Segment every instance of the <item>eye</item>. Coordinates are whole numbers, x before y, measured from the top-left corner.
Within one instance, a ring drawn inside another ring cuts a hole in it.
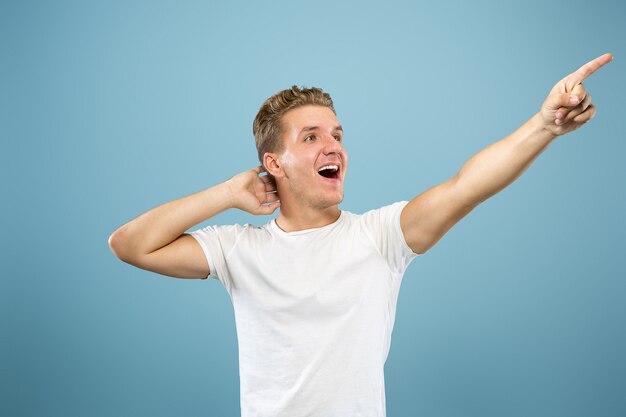
[[[339,142],[343,141],[342,140],[342,136],[340,135],[335,135],[334,138]]]
[[[308,135],[310,136],[306,136],[304,140],[306,142],[310,142],[314,140],[315,139],[315,135]]]

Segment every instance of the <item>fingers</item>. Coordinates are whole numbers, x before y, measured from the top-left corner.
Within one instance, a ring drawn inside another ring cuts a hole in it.
[[[259,179],[263,184],[265,188],[265,192],[271,192],[276,190],[276,186],[274,178],[271,175],[268,174],[264,175],[259,175],[258,177]]]
[[[578,84],[572,93],[552,93],[547,99],[545,104],[547,108],[560,111],[563,108],[571,108],[578,105],[585,97],[587,95],[586,90],[582,84]]]
[[[565,132],[573,130],[579,127],[583,124],[591,120],[595,116],[596,112],[596,108],[593,104],[589,104],[584,110],[582,106],[573,111],[569,113],[565,119],[557,120],[555,122],[556,125],[565,128]]]
[[[605,65],[613,60],[613,54],[607,53],[587,63],[574,72],[559,81],[552,89],[542,106],[541,112],[545,128],[557,136],[562,135],[576,129],[593,118],[596,112],[596,109],[582,82]]]
[[[274,182],[272,181],[268,182],[267,182],[264,184],[265,190],[266,193],[271,192],[275,192],[276,190],[276,186]]]
[[[263,183],[267,184],[269,183],[273,183],[273,178],[269,175],[260,175],[259,178]]]
[[[602,55],[587,63],[574,72],[569,75],[564,79],[565,83],[565,91],[569,92],[573,90],[575,86],[579,84],[588,77],[602,67],[613,60],[613,54],[607,53]]]
[[[253,214],[258,215],[267,215],[272,214],[279,206],[280,208],[280,202],[276,202],[271,204],[259,206],[253,213]]]
[[[270,192],[266,193],[265,198],[265,200],[263,204],[271,204],[277,202],[281,201],[280,200],[276,191],[272,191],[274,192]]]
[[[278,192],[274,181],[269,181],[265,183],[265,191],[264,200],[262,203],[263,206],[271,206],[276,203],[280,204],[280,200],[278,196]],[[272,210],[273,211],[276,207],[273,207]]]
[[[582,84],[578,84],[574,89],[574,91],[570,94],[557,94],[554,100],[554,105],[561,105],[555,112],[555,124],[561,124],[572,119],[579,114],[586,110],[586,108],[591,104],[591,99],[586,90]]]
[[[585,99],[577,106],[570,110],[561,112],[563,109],[559,109],[556,114],[556,118],[555,123],[558,125],[564,124],[576,119],[576,117],[585,112],[591,105],[591,95],[586,95]]]
[[[261,204],[257,209],[256,214],[270,214],[280,206],[280,202],[277,191],[276,184],[273,177],[267,173],[263,166],[260,166],[253,169],[258,174],[258,178],[263,184],[263,197],[259,196],[259,199],[263,198]]]
[[[280,208],[280,200],[276,199],[276,200],[269,202],[263,204],[259,206],[255,214],[263,214],[265,215],[273,213],[279,206]]]
[[[594,117],[596,113],[596,107],[592,104],[590,104],[588,108],[584,111],[572,119],[574,123],[581,124],[586,123]]]

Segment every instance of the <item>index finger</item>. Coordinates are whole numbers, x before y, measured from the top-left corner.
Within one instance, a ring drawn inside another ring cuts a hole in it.
[[[566,77],[566,91],[571,91],[576,85],[581,83],[585,79],[609,62],[613,60],[613,56],[611,53],[607,53],[602,55],[587,63],[571,74]]]

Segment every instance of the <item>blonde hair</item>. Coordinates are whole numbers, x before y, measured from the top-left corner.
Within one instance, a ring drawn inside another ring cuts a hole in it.
[[[329,94],[322,91],[322,89],[314,87],[310,88],[300,88],[294,85],[289,89],[281,91],[268,98],[262,105],[253,122],[253,132],[258,153],[259,161],[263,164],[263,157],[266,152],[279,152],[282,150],[281,131],[281,125],[282,117],[286,112],[295,108],[307,105],[316,105],[328,107],[336,114],[332,100]]]

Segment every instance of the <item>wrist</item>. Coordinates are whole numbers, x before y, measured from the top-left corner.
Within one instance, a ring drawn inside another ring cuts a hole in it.
[[[231,177],[231,178],[218,185],[219,191],[219,197],[222,201],[224,205],[224,209],[239,208],[237,196],[239,194],[235,191],[236,187],[233,181],[235,177]]]
[[[541,112],[539,112],[532,116],[528,122],[530,129],[530,134],[538,139],[543,142],[550,143],[559,135],[554,132],[552,128],[552,124],[545,119]]]

